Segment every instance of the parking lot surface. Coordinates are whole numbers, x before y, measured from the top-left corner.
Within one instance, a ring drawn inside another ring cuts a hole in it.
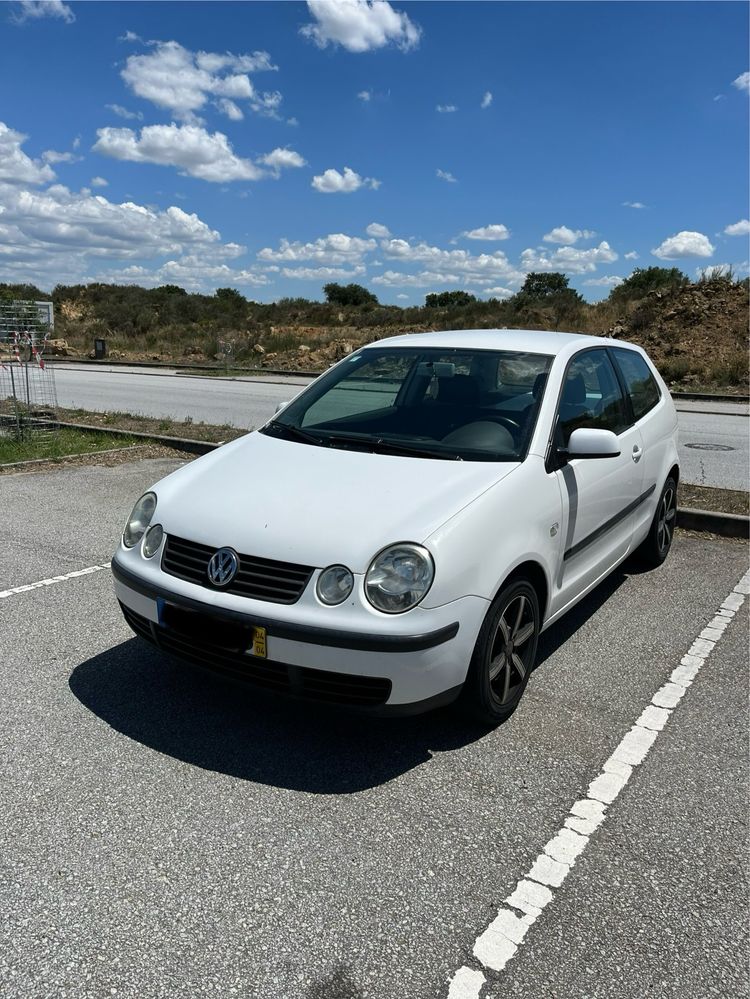
[[[501,971],[476,958],[475,944],[634,723],[748,570],[745,545],[679,533],[666,566],[649,574],[625,565],[542,638],[539,666],[516,714],[495,732],[477,728],[450,711],[405,720],[365,720],[244,694],[187,671],[133,636],[120,616],[106,567],[134,498],[178,463],[163,458],[113,467],[93,466],[2,477],[0,489],[6,528],[0,555],[0,614],[2,805],[0,812],[0,995],[12,997],[257,997],[261,999],[407,999],[533,997],[747,996],[747,603],[738,609],[670,718],[554,896]]]

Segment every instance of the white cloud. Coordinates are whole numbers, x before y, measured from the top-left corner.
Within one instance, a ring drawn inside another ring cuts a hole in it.
[[[750,71],[746,71],[739,76],[732,82],[732,86],[739,90],[750,93]]]
[[[704,234],[692,231],[681,231],[675,235],[666,239],[656,248],[652,250],[652,254],[660,259],[669,260],[691,257],[711,257],[715,248]]]
[[[357,93],[358,99],[364,102],[371,102],[373,94],[371,90],[363,90]]]
[[[45,150],[42,154],[42,160],[46,163],[50,164],[63,163],[72,163],[80,161],[82,157],[76,155],[72,152],[62,152],[51,150]]]
[[[396,298],[400,300],[408,300],[410,296],[404,293],[400,293],[396,295]]]
[[[275,177],[278,177],[281,169],[303,168],[307,163],[300,154],[293,150],[286,148],[276,148],[272,152],[261,157],[259,161],[269,168]]]
[[[636,209],[644,209],[647,207],[645,204],[638,201],[630,202],[631,201],[626,201],[621,204],[625,207]]]
[[[123,35],[119,36],[117,40],[124,42],[133,43],[137,42],[140,43],[144,40],[136,33],[130,30],[126,30]]]
[[[313,261],[322,265],[332,265],[345,264],[350,266],[361,261],[364,255],[377,247],[375,240],[349,236],[342,233],[333,233],[309,243],[293,242],[283,238],[277,250],[267,247],[260,250],[257,255],[258,259],[267,262],[283,262],[290,263],[302,261]]]
[[[573,245],[581,238],[586,239],[591,238],[597,234],[594,231],[578,229],[574,230],[564,225],[554,228],[543,236],[543,241],[556,244],[567,245]]]
[[[618,259],[618,255],[605,240],[597,246],[584,250],[569,246],[563,246],[551,252],[545,249],[525,249],[521,255],[521,268],[526,272],[547,271],[563,271],[575,274],[581,274],[595,271],[598,264],[614,262]]]
[[[486,91],[481,101],[480,105],[481,109],[486,109],[490,107],[493,101],[493,95],[490,91]]]
[[[129,128],[99,128],[93,150],[116,159],[175,167],[185,174],[211,182],[246,181],[258,180],[265,174],[264,170],[251,160],[242,158],[235,154],[226,135],[219,132],[211,134],[198,125],[181,125],[172,124],[145,126],[139,135]]]
[[[316,190],[321,193],[351,193],[363,187],[368,187],[376,190],[382,182],[373,178],[364,178],[348,167],[344,167],[343,174],[332,168],[325,170],[323,174],[314,176],[311,185]]]
[[[714,102],[722,101],[723,100],[727,100],[726,95],[722,94],[717,94],[713,99]]]
[[[436,171],[437,178],[441,179],[449,183],[457,183],[457,179],[448,171],[444,171],[438,168]]]
[[[495,298],[504,299],[510,298],[513,294],[512,290],[502,286],[497,286],[484,289],[483,293]]]
[[[595,287],[615,287],[623,282],[623,278],[615,275],[611,275],[586,280],[582,283],[586,286]]]
[[[121,118],[128,120],[143,120],[143,114],[140,112],[132,112],[119,104],[113,103],[115,104],[106,104],[105,107]]]
[[[282,268],[281,271],[282,276],[289,279],[306,280],[332,280],[349,279],[361,276],[365,273],[366,268],[362,265],[349,269],[329,267],[307,268]]]
[[[458,283],[461,278],[457,275],[426,271],[414,274],[387,270],[383,274],[373,278],[371,284],[389,287],[415,287],[422,288],[449,283]]]
[[[0,181],[13,184],[31,184],[36,185],[51,181],[55,178],[55,173],[49,165],[43,165],[27,156],[21,148],[27,136],[12,129],[0,121]]]
[[[635,251],[631,251],[624,254],[624,259],[629,260],[635,260],[639,259],[639,254]]]
[[[724,230],[724,234],[732,236],[741,236],[750,234],[750,220],[744,219],[733,224],[726,226]]]
[[[90,182],[92,187],[104,187],[108,186],[108,181],[104,178],[100,176],[94,176]]]
[[[478,283],[487,278],[493,283],[500,279],[510,283],[520,282],[524,276],[517,268],[513,266],[502,251],[474,255],[465,250],[447,250],[424,243],[415,244],[402,239],[381,240],[380,246],[385,256],[392,260],[398,260],[400,264],[416,263],[421,264],[428,269],[422,276],[420,286],[431,283],[435,274],[441,275],[441,280],[459,280],[459,274],[465,282]],[[397,272],[385,272],[392,275]]]
[[[456,105],[448,104],[445,105],[439,104],[436,107],[436,111],[440,113],[455,113],[458,109]]]
[[[362,53],[393,44],[405,52],[417,46],[421,36],[421,28],[404,13],[394,10],[386,0],[308,0],[308,9],[315,21],[302,27],[299,31],[322,49],[329,44],[341,46],[351,52]]]
[[[372,223],[366,227],[366,231],[367,235],[374,238],[388,238],[391,234],[388,228],[384,225],[377,223]]]
[[[11,19],[16,25],[44,18],[52,18],[61,19],[69,24],[75,22],[75,15],[69,6],[60,0],[20,0],[20,9],[11,14]]]
[[[244,115],[240,107],[233,101],[227,98],[221,98],[215,102],[215,107],[223,114],[231,120],[235,121],[244,120]]]
[[[197,114],[211,98],[219,111],[236,121],[243,115],[237,101],[246,101],[253,110],[275,117],[282,97],[278,92],[259,93],[248,76],[247,72],[276,69],[266,52],[238,55],[227,53],[192,52],[175,41],[155,42],[153,49],[148,53],[129,56],[121,74],[128,87],[138,96],[160,107],[168,110],[178,118],[190,122],[198,121]]]
[[[509,229],[503,224],[491,224],[486,226],[481,227],[462,233],[462,236],[468,239],[488,241],[499,241],[508,239],[511,234]]]

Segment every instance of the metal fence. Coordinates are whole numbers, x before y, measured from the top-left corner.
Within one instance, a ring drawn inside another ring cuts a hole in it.
[[[54,329],[54,315],[52,302],[0,301],[0,433],[12,436],[19,440],[32,436],[53,437],[57,432],[57,398],[53,365],[46,363],[44,356],[49,338]]]

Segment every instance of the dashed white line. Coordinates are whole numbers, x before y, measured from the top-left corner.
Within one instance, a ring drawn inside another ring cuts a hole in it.
[[[72,579],[92,574],[110,568],[110,562],[105,564],[92,566],[54,577],[52,577],[0,591],[0,599],[4,599],[19,593],[27,592],[32,590],[57,584]]]
[[[643,762],[680,701],[750,591],[750,570],[737,584],[695,640],[669,678],[655,694],[589,786],[585,797],[575,802],[560,829],[545,846],[528,871],[517,883],[492,922],[476,939],[473,946],[473,955],[480,968],[463,965],[450,979],[447,999],[478,999],[487,979],[482,969],[501,972],[516,954],[530,928],[554,897],[554,890],[561,886],[589,842],[590,838],[606,818],[608,808],[629,781],[635,769]]]

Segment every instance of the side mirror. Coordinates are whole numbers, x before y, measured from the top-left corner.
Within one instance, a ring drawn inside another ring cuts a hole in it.
[[[273,415],[277,415],[281,410],[287,406],[290,400],[286,400],[277,404]]]
[[[566,450],[562,452],[569,459],[577,458],[586,459],[594,459],[616,457],[621,453],[616,435],[611,431],[603,429],[583,428],[578,428],[571,433]]]

